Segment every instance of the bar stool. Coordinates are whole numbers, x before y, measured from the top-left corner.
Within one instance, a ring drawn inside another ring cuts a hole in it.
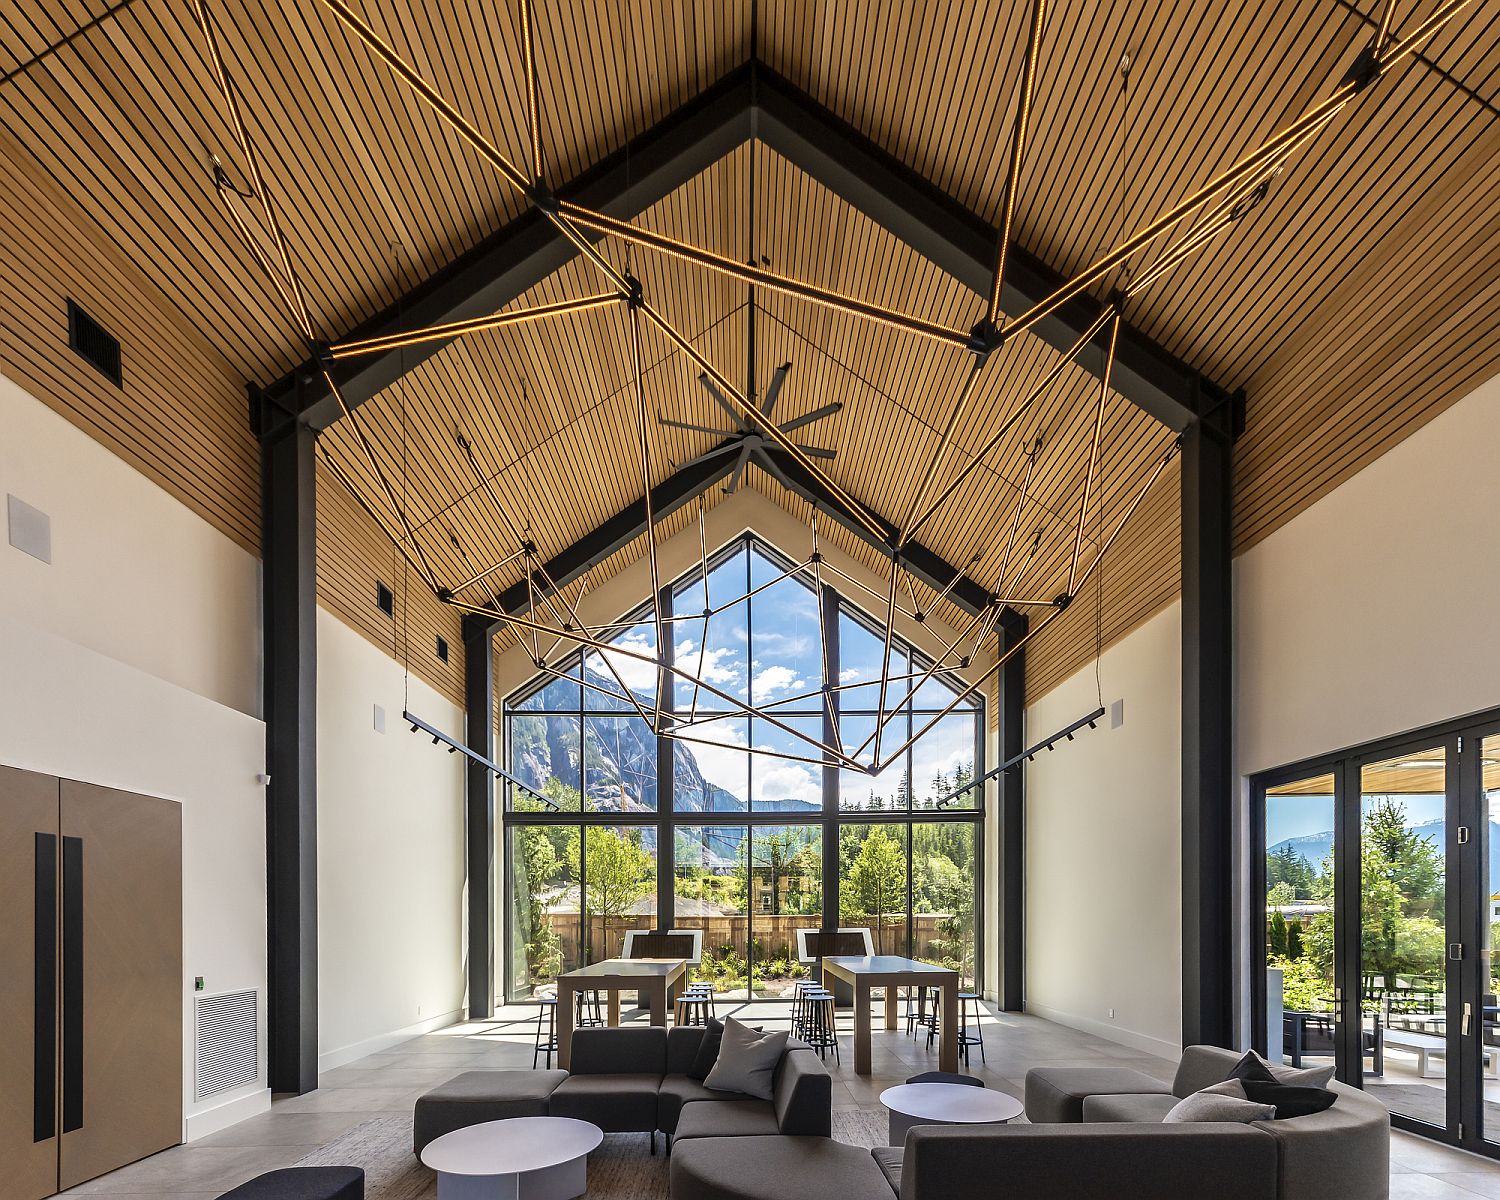
[[[795,980],[793,986],[791,1029],[792,1035],[806,1041],[806,1033],[810,1025],[810,1017],[808,995],[823,990],[819,984],[810,980]]]
[[[914,987],[908,990],[906,1017],[908,1034],[915,1036],[917,1028],[925,1028],[928,1032],[928,1043],[930,1047],[938,1028],[941,999],[941,989],[934,987]]]
[[[805,1011],[802,1038],[811,1048],[816,1049],[821,1061],[829,1049],[834,1052],[836,1063],[841,1063],[837,1033],[835,999],[832,992],[820,988],[807,990],[803,997]]]
[[[676,997],[674,1008],[674,1021],[677,1026],[706,1026],[708,1022],[709,1010],[712,1000],[712,995],[699,991],[688,990]]]
[[[598,990],[579,990],[574,993],[576,998],[574,1028],[604,1027],[605,1023],[602,1013]]]
[[[713,984],[708,981],[690,983],[686,988],[684,994],[693,995],[701,997],[706,1001],[706,1009],[708,1017],[713,1018],[717,1017],[716,1002],[716,992]]]
[[[966,1067],[970,1064],[970,1047],[976,1045],[980,1048],[982,1064],[986,1061],[980,1021],[981,1008],[979,994],[967,991],[958,993],[958,1009],[959,1023],[957,1041],[958,1050]],[[935,994],[931,999],[934,1006],[933,1020],[928,1030],[927,1044],[930,1049],[938,1033],[937,1006],[940,1002],[940,989],[932,989]],[[968,1014],[970,1004],[974,1005],[973,1032],[970,1032]]]
[[[555,1017],[558,1002],[556,994],[542,996],[538,998],[538,1010],[532,1069],[536,1069],[538,1058],[545,1053],[547,1068],[551,1069],[553,1053],[558,1049],[556,1036]],[[546,1039],[543,1038],[543,1021],[544,1013],[546,1020]]]

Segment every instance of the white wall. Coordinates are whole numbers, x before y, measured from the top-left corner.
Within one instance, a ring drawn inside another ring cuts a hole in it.
[[[1247,774],[1500,704],[1500,527],[1500,380],[1497,375],[1236,560],[1237,761],[1240,774]]]
[[[406,684],[400,664],[328,613],[318,610],[319,968],[321,1066],[326,1070],[459,1018],[465,1004],[464,950],[463,759],[411,732],[401,719]],[[411,711],[457,738],[464,734],[464,713],[413,676],[409,682]],[[385,733],[374,729],[374,706],[385,710]]]
[[[186,1137],[200,1136],[269,1105],[263,1060],[257,1081],[199,1104],[192,1101],[192,979],[201,974],[207,993],[253,988],[266,993],[264,811],[264,727],[259,718],[258,562],[175,500],[6,379],[0,379],[0,493],[12,493],[52,516],[52,563],[47,564],[0,543],[0,763],[175,800],[183,807],[184,973],[183,985]]]
[[[1025,827],[1026,913],[1026,1007],[1029,1012],[1157,1054],[1175,1056],[1180,1040],[1181,788],[1180,670],[1181,606],[1175,603],[1102,655],[1101,677],[1105,707],[1123,698],[1123,724],[1111,729],[1109,716],[1052,752],[1044,752],[1027,767]],[[1095,708],[1099,702],[1092,664],[1027,708],[1026,743],[1038,741]]]

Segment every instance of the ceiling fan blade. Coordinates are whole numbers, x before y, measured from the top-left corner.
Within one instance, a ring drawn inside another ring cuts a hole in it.
[[[806,446],[798,444],[798,449],[804,454],[810,457],[828,460],[832,460],[836,458],[836,451],[822,448]]]
[[[740,455],[732,473],[730,481],[726,488],[726,494],[733,494],[737,489],[750,456],[749,450],[745,447]]]
[[[778,394],[784,383],[791,366],[789,362],[777,367],[767,388],[761,410],[763,415],[769,417]]]
[[[744,432],[744,423],[740,415],[718,388],[711,378],[705,373],[701,373],[698,378],[701,384],[705,387],[720,406],[729,416],[736,426],[739,432]]]
[[[716,447],[705,453],[676,465],[676,470],[682,470],[711,460],[717,457],[742,449],[738,443],[731,443]]]
[[[824,418],[835,414],[841,411],[843,406],[842,402],[836,402],[823,406],[795,419],[780,427],[782,433],[790,433]]]
[[[663,425],[701,433],[710,434],[723,438],[736,436],[740,431],[736,430],[722,430],[690,423],[678,421],[660,416],[658,421]]]

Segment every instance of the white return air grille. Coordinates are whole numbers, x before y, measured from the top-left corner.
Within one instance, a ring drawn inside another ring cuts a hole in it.
[[[195,998],[195,1045],[194,1092],[197,1101],[256,1080],[258,1072],[258,996],[255,989]]]

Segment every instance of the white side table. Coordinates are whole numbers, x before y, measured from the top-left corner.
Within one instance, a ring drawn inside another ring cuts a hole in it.
[[[882,1092],[879,1099],[889,1112],[889,1145],[903,1147],[907,1131],[915,1125],[947,1124],[981,1124],[1006,1123],[1023,1113],[1024,1106],[1021,1101],[1006,1093],[967,1085],[944,1083],[921,1083],[895,1086]]]
[[[470,1126],[436,1138],[423,1149],[420,1160],[438,1173],[438,1200],[570,1200],[587,1190],[587,1154],[602,1143],[602,1131],[590,1123],[562,1117],[520,1117]]]

